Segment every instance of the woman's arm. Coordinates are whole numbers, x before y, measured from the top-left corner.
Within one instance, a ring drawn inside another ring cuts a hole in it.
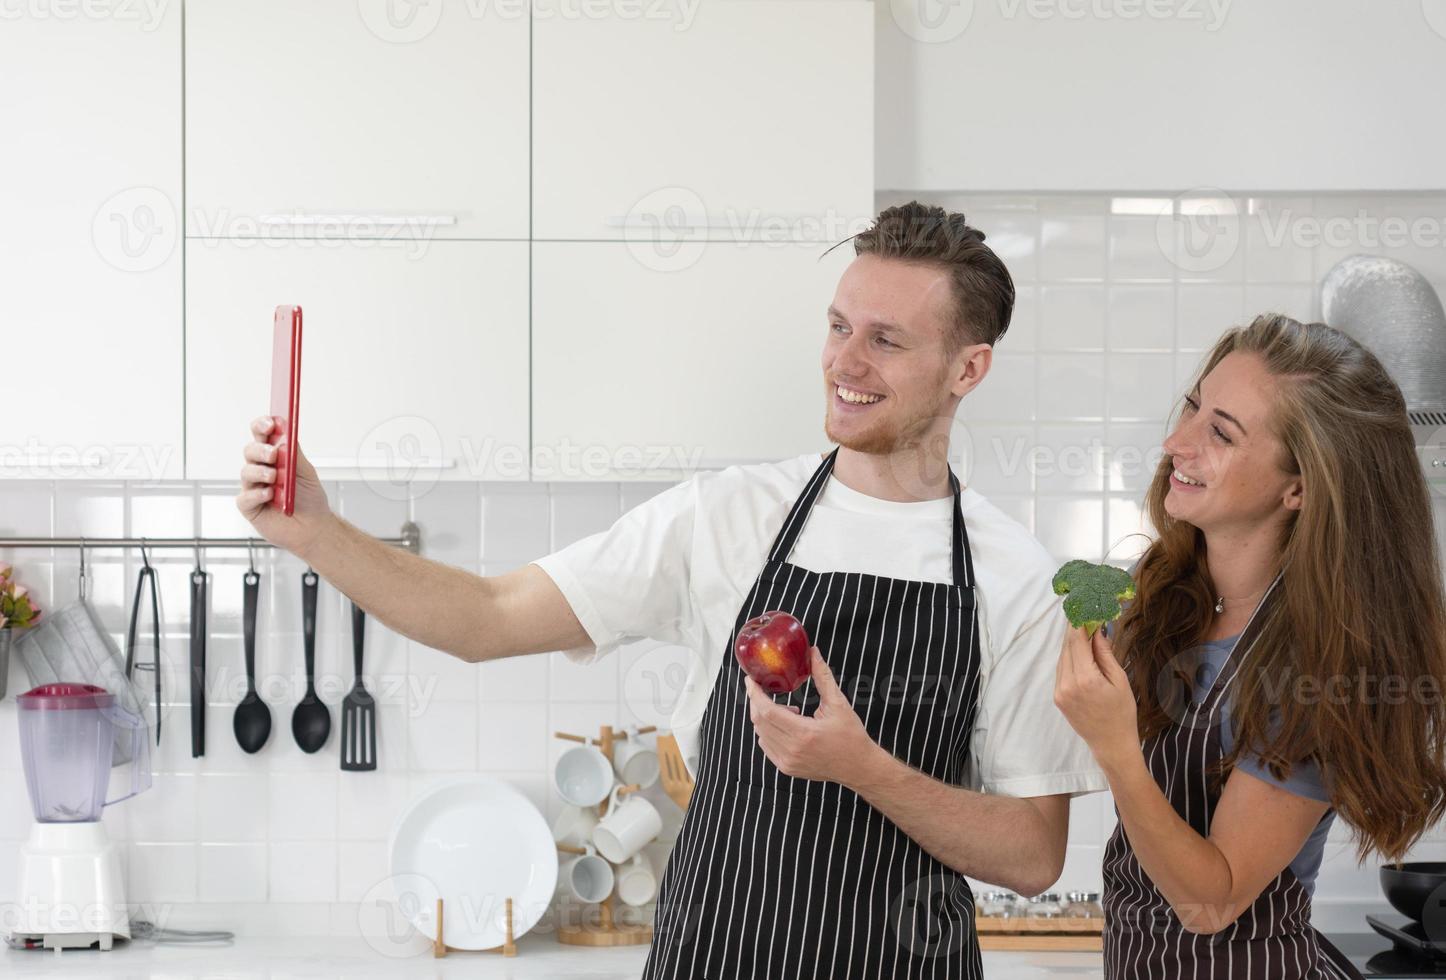
[[[1198,835],[1176,811],[1148,771],[1138,738],[1134,697],[1125,673],[1114,658],[1109,640],[1099,631],[1090,639],[1080,627],[1069,630],[1057,669],[1055,703],[1093,751],[1108,779],[1126,836],[1142,867],[1177,914],[1187,931],[1211,935],[1231,925],[1298,853],[1329,805],[1305,798],[1237,769],[1228,777],[1211,824],[1210,837]]]
[[[1231,925],[1255,900],[1263,889],[1294,859],[1326,811],[1329,805],[1301,796],[1238,769],[1228,777],[1211,823],[1209,838],[1200,835],[1177,814],[1145,766],[1143,756],[1137,751],[1132,761],[1101,762],[1112,789],[1124,831],[1141,866],[1179,917],[1183,926],[1192,933],[1213,934]]]

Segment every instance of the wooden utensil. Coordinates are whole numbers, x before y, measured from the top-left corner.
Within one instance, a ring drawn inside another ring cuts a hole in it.
[[[660,766],[660,778],[665,791],[672,800],[682,809],[686,810],[694,788],[694,780],[688,772],[680,750],[673,735],[669,734],[658,734],[656,743]]]

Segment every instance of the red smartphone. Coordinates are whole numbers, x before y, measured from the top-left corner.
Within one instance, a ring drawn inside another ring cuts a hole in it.
[[[297,445],[301,370],[302,328],[302,308],[294,305],[280,305],[275,308],[273,326],[273,355],[270,408],[273,423],[267,442],[278,447],[275,463],[277,475],[270,506],[281,509],[288,516],[294,514],[296,475],[292,459],[292,449]]]

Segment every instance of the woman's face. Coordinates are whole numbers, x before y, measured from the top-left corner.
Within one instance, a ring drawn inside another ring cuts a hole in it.
[[[1235,351],[1224,357],[1187,397],[1177,426],[1162,445],[1174,468],[1164,506],[1169,515],[1206,531],[1225,530],[1249,531],[1285,519],[1287,510],[1298,510],[1302,501],[1300,477],[1286,472],[1282,465],[1285,457],[1273,426],[1274,398],[1278,386],[1259,356]]]

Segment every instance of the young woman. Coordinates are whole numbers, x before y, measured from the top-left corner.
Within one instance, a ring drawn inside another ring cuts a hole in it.
[[[1360,974],[1310,926],[1310,897],[1326,834],[1337,813],[1352,829],[1360,861],[1373,852],[1397,861],[1446,810],[1446,610],[1429,497],[1399,390],[1373,354],[1328,326],[1266,315],[1220,339],[1183,404],[1146,500],[1157,536],[1133,569],[1137,594],[1108,636],[1071,629],[1058,664],[1055,701],[1106,771],[1120,819],[1104,855],[1105,975],[1110,978],[1355,978]]]

